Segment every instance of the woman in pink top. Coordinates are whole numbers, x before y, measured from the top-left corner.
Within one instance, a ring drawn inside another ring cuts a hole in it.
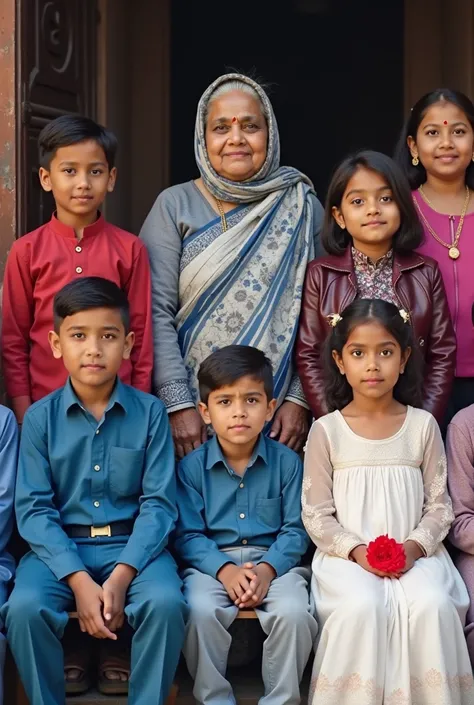
[[[403,129],[396,151],[396,159],[405,172],[413,190],[413,198],[426,235],[419,252],[430,256],[438,262],[444,281],[457,340],[456,376],[447,421],[459,410],[474,402],[474,328],[471,316],[474,294],[474,106],[464,94],[450,89],[438,89],[425,95],[414,105]]]

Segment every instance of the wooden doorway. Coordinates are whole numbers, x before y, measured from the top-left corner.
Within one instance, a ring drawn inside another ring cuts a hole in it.
[[[17,54],[18,58],[17,93],[18,116],[17,127],[18,170],[21,176],[18,182],[17,235],[23,234],[38,227],[49,219],[54,207],[51,195],[41,189],[38,178],[38,158],[37,141],[40,130],[52,119],[66,113],[78,113],[95,118],[96,110],[97,42],[97,30],[99,18],[96,0],[23,0],[18,4],[19,10],[17,29]]]

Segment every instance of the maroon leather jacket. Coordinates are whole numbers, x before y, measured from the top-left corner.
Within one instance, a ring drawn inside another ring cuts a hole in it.
[[[441,423],[444,418],[455,370],[456,340],[450,316],[442,277],[437,264],[433,259],[414,252],[404,255],[394,253],[393,270],[393,286],[400,304],[409,314],[425,365],[423,392],[423,406]],[[330,331],[327,316],[334,313],[340,313],[357,297],[357,285],[351,251],[349,246],[342,256],[329,255],[317,258],[308,265],[306,276],[296,348],[296,365],[308,403],[315,418],[327,413],[320,348]]]

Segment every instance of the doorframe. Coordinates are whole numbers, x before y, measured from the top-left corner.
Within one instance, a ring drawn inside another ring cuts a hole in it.
[[[3,277],[3,272],[8,252],[15,239],[17,222],[17,197],[16,190],[17,144],[16,71],[16,0],[0,0],[0,281]]]
[[[405,114],[423,94],[442,86],[457,89],[474,99],[474,0],[405,0],[404,40],[405,44],[404,61],[404,80]]]

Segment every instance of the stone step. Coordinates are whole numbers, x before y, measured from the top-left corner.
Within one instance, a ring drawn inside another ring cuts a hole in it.
[[[263,694],[263,686],[262,682],[260,664],[256,662],[244,667],[229,668],[227,676],[234,689],[237,705],[256,705]],[[126,696],[103,696],[95,690],[91,690],[85,695],[68,697],[66,701],[67,705],[128,705]],[[180,665],[176,678],[179,688],[178,696],[176,700],[176,705],[196,705],[192,692],[193,685],[192,680],[184,667]],[[307,705],[307,698],[310,675],[310,667],[305,673],[301,689],[302,696],[300,705]]]
[[[127,696],[121,696],[103,695],[96,690],[93,689],[82,695],[68,696],[66,700],[67,705],[127,705]]]

